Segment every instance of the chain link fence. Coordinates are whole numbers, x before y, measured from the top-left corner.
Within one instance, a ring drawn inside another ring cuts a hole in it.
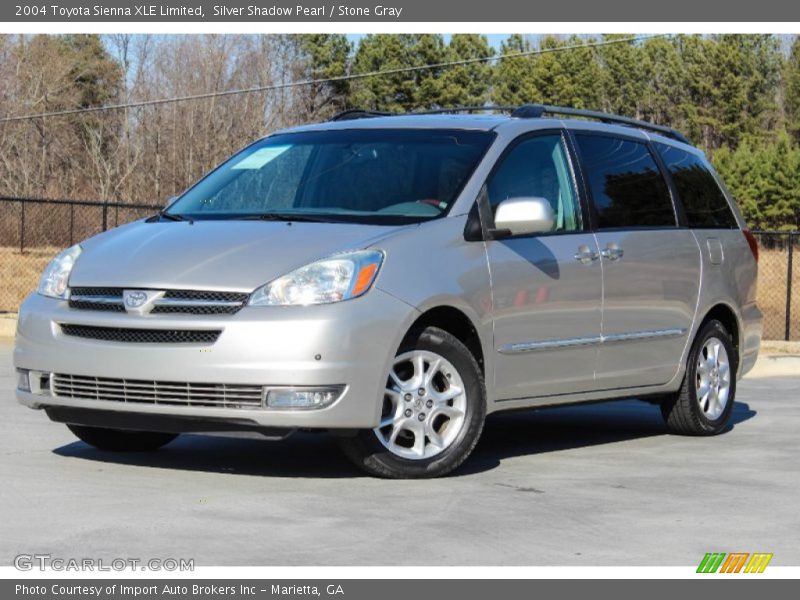
[[[759,272],[757,302],[764,315],[764,328],[763,339],[800,341],[800,268],[798,252],[800,248],[800,231],[783,232],[779,231],[761,231],[754,232],[759,242]]]
[[[37,286],[38,280],[45,266],[59,251],[97,233],[155,213],[163,207],[159,205],[150,205],[107,202],[5,197],[0,196],[0,284],[0,312],[16,312],[20,303]]]
[[[60,250],[102,231],[155,213],[163,206],[109,202],[0,197],[0,272],[3,276],[0,291],[0,312],[15,312],[24,297],[36,287],[41,272],[52,257]],[[755,232],[760,244],[758,303],[764,314],[764,340],[800,340],[800,288],[800,261],[797,256],[800,243],[800,232],[763,231]]]

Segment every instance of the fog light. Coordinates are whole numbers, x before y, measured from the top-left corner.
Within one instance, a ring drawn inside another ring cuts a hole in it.
[[[19,367],[16,371],[17,375],[17,389],[26,392],[30,392],[31,390],[29,376],[29,370],[25,369],[19,369]]]
[[[266,400],[267,407],[272,408],[295,409],[317,409],[329,406],[335,402],[340,396],[345,386],[329,386],[331,387],[309,388],[277,388],[269,389]]]

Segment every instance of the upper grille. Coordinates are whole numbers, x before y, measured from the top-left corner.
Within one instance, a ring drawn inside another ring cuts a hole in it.
[[[162,298],[156,300],[150,313],[155,314],[161,313],[178,314],[233,314],[239,311],[247,301],[249,294],[240,292],[203,291],[193,290],[167,290]],[[69,306],[74,309],[119,312],[125,312],[123,301],[123,288],[85,287],[77,287],[70,290]]]
[[[221,330],[187,330],[165,329],[151,329],[106,327],[66,324],[61,324],[61,330],[66,335],[90,339],[131,343],[184,343],[213,344],[219,337]]]
[[[52,378],[52,391],[55,396],[68,398],[165,405],[198,406],[257,409],[262,408],[262,398],[263,388],[257,385],[197,383],[123,379],[53,373]]]

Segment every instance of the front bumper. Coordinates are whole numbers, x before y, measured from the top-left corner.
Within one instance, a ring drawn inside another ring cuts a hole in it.
[[[66,302],[31,294],[20,308],[14,355],[14,367],[40,372],[131,380],[208,384],[248,384],[270,387],[345,385],[344,392],[334,404],[321,409],[231,408],[192,406],[61,397],[48,390],[37,393],[16,390],[18,401],[32,408],[64,407],[135,414],[137,419],[147,415],[185,417],[207,421],[210,429],[217,423],[242,424],[243,428],[374,428],[379,422],[382,397],[391,360],[407,328],[419,314],[415,308],[376,288],[360,298],[335,304],[305,307],[245,307],[236,314],[223,316],[159,315],[140,316],[70,309]],[[93,340],[63,335],[59,323],[123,328],[218,329],[223,331],[214,344],[129,343]]]

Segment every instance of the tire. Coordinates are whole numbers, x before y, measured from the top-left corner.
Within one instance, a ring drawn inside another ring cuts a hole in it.
[[[719,320],[711,320],[701,328],[696,337],[687,360],[686,370],[681,387],[677,393],[667,397],[661,405],[661,412],[669,431],[675,434],[697,436],[707,436],[720,434],[728,428],[735,398],[736,386],[737,355],[729,333]],[[714,359],[714,347],[718,355]]]
[[[339,443],[346,456],[357,466],[371,475],[386,478],[431,478],[445,475],[460,466],[476,446],[483,428],[486,412],[485,387],[482,372],[475,358],[463,343],[448,332],[435,327],[428,327],[409,336],[397,353],[389,373],[382,407],[381,424],[373,430],[360,430],[355,436],[340,438]]]
[[[120,452],[134,452],[153,451],[158,449],[174,440],[179,434],[168,433],[135,431],[101,428],[78,425],[68,425],[69,429],[82,441],[100,450]]]

